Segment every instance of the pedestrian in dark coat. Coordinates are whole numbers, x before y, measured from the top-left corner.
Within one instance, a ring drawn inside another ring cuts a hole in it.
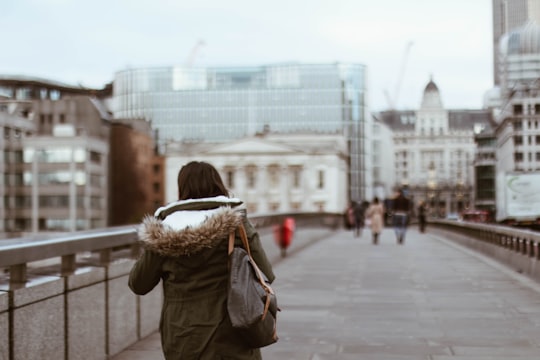
[[[419,226],[420,232],[424,233],[426,228],[427,219],[426,218],[426,214],[427,210],[426,207],[426,203],[423,201],[422,200],[419,204],[418,209],[418,214]]]
[[[356,237],[360,237],[362,234],[362,230],[365,225],[365,209],[364,204],[360,201],[359,201],[353,204],[354,223]]]
[[[261,360],[260,348],[249,348],[231,325],[226,306],[228,277],[228,235],[241,224],[246,228],[252,255],[260,268],[272,283],[275,277],[256,231],[245,215],[245,211],[239,210],[242,201],[229,197],[217,170],[212,165],[202,162],[190,162],[180,170],[178,178],[179,200],[158,209],[153,217],[147,216],[139,228],[139,236],[145,251],[132,268],[129,278],[129,286],[134,293],[141,295],[148,293],[161,281],[163,285],[164,300],[161,314],[160,329],[162,349],[167,360],[194,359],[205,360],[230,359]],[[238,236],[234,244],[240,245],[241,241]]]
[[[393,201],[393,223],[397,239],[398,244],[404,244],[405,236],[409,220],[411,205],[410,201],[405,195],[402,189],[399,189],[397,197]]]

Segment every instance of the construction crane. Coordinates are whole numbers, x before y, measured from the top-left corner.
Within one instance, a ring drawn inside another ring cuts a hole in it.
[[[395,86],[393,97],[390,96],[387,89],[383,90],[389,106],[390,110],[395,110],[399,96],[401,85],[405,71],[408,58],[411,48],[413,44],[413,41],[409,41],[406,45],[403,55],[400,68]]]
[[[201,48],[206,45],[205,41],[201,39],[197,43],[192,49],[187,59],[186,60],[184,66],[189,67],[193,66],[195,60],[197,55],[200,51]]]

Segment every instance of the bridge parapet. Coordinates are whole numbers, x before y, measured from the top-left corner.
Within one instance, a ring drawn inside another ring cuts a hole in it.
[[[135,225],[68,234],[39,239],[12,239],[0,244],[0,308],[0,359],[68,359],[105,359],[118,353],[133,343],[157,330],[162,302],[162,290],[159,286],[145,296],[136,296],[127,289],[129,272],[140,251]],[[279,213],[249,217],[262,234],[272,232],[272,225],[279,224],[287,217],[293,217],[298,227],[326,226],[336,228],[342,224],[342,214],[324,213]]]
[[[492,257],[505,264],[513,268],[517,271],[525,274],[540,282],[540,266],[536,266],[540,258],[540,232],[524,229],[499,225],[458,221],[439,220],[430,222],[430,226],[442,231],[451,239],[468,247]]]

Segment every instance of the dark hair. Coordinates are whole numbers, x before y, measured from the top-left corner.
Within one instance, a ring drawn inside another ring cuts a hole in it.
[[[220,195],[229,196],[228,192],[217,170],[211,165],[209,163],[203,162],[192,161],[182,167],[179,172],[177,181],[178,187],[178,200],[195,199],[218,196]]]
[[[374,197],[373,202],[376,204],[380,203],[379,202],[379,198],[378,197]]]

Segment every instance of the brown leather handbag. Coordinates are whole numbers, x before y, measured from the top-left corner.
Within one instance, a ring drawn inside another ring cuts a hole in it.
[[[235,233],[230,232],[228,249],[229,259],[229,282],[227,308],[232,325],[252,348],[260,348],[274,343],[278,340],[276,324],[278,307],[276,295],[263,272],[258,267],[251,255],[249,244],[244,227],[240,225],[238,229],[242,242],[242,247],[234,247]]]

